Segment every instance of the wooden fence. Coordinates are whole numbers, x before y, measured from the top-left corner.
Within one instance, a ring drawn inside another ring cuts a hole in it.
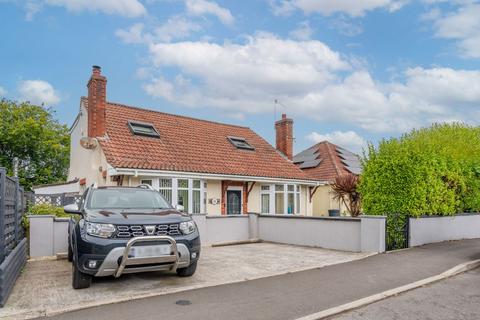
[[[19,184],[18,179],[7,176],[6,168],[0,168],[0,307],[4,305],[22,269],[26,262],[27,254],[27,243],[22,225],[22,218],[25,213],[26,205],[26,201],[23,188]]]

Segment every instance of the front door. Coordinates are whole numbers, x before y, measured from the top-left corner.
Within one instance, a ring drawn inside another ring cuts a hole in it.
[[[237,190],[228,190],[227,193],[227,214],[230,215],[241,214],[241,191]]]

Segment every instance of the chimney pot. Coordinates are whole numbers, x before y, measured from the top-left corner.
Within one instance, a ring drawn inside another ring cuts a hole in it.
[[[285,113],[282,114],[282,119],[286,119],[287,117]]]
[[[92,68],[92,73],[96,75],[100,75],[101,73],[101,67],[97,65],[93,65]]]

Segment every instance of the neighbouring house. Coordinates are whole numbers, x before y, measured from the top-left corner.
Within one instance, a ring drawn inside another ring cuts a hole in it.
[[[39,195],[46,195],[69,194],[79,194],[79,182],[77,178],[73,180],[62,183],[56,183],[40,185],[32,187],[34,194]]]
[[[358,155],[343,148],[327,141],[322,141],[299,153],[293,157],[293,161],[308,177],[317,181],[320,184],[310,190],[312,194],[308,195],[312,198],[312,211],[314,216],[327,216],[329,210],[340,210],[341,214],[346,214],[346,208],[339,199],[335,199],[331,186],[336,177],[344,174],[351,173],[357,175],[361,174],[361,162]]]
[[[277,148],[272,147],[268,142],[247,127],[202,120],[109,102],[106,97],[107,79],[101,73],[100,67],[94,66],[88,85],[88,97],[80,98],[80,111],[71,128],[71,143],[69,180],[78,179],[81,194],[89,185],[107,186],[111,185],[128,186],[148,184],[160,192],[174,205],[183,205],[185,212],[215,215],[242,214],[249,212],[257,212],[271,214],[295,214],[312,215],[311,191],[319,184],[293,163],[293,121],[284,115],[275,123]]]

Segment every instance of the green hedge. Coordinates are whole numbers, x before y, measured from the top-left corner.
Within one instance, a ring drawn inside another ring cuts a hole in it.
[[[480,208],[480,128],[459,124],[438,124],[427,128],[412,131],[400,137],[381,141],[377,148],[370,145],[363,159],[363,170],[359,190],[361,192],[364,212],[378,215],[392,213],[398,213],[415,217],[423,215],[452,215],[462,212],[478,212]]]
[[[480,208],[480,128],[459,124],[438,124],[427,128],[412,131],[400,137],[381,141],[377,147],[370,145],[363,158],[363,170],[359,187],[362,198],[363,211],[368,214],[377,215],[387,215],[387,249],[393,249],[406,247],[406,238],[403,229],[408,220],[407,216],[418,217],[424,215],[438,215],[442,216],[465,212],[478,212]]]
[[[75,215],[66,214],[64,211],[63,207],[59,207],[48,204],[38,204],[40,205],[36,205],[29,207],[28,212],[23,218],[22,223],[26,230],[30,229],[29,228],[29,222],[27,216],[30,215],[53,215],[56,217],[72,217]]]

